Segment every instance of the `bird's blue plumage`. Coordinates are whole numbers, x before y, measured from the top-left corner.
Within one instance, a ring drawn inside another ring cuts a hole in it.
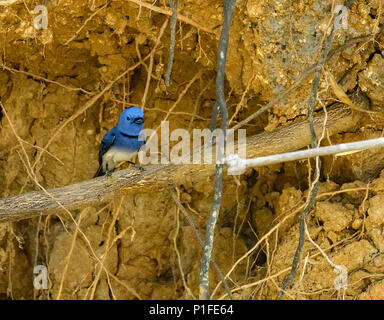
[[[114,143],[116,139],[116,127],[113,128],[105,134],[101,142],[99,152],[99,163],[101,166],[102,162],[102,156],[111,148]]]
[[[94,177],[111,173],[119,161],[129,161],[136,156],[137,153],[145,142],[145,138],[140,135],[143,128],[143,111],[136,107],[131,107],[123,111],[120,117],[119,123],[116,126],[106,133],[101,142],[99,152],[99,162],[100,166]]]

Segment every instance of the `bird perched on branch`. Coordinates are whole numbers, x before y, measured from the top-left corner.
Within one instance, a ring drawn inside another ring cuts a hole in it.
[[[140,149],[145,143],[145,136],[141,134],[143,127],[143,111],[136,107],[130,107],[123,111],[120,117],[119,123],[113,128],[105,134],[101,142],[99,152],[99,168],[94,176],[95,177],[101,176],[105,174],[109,176],[111,175],[114,169],[119,162],[126,161],[133,164],[143,171],[144,169],[131,161],[137,154]]]

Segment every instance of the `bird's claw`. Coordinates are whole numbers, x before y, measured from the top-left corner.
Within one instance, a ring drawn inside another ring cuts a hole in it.
[[[141,171],[145,171],[145,168],[140,166],[136,164],[135,163],[135,167]]]
[[[105,176],[109,176],[108,177],[112,176],[112,171],[108,171],[108,169],[105,174]]]

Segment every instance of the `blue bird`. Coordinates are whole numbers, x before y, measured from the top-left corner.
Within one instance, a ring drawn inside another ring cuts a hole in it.
[[[101,142],[99,152],[99,168],[94,177],[101,176],[105,174],[110,176],[114,169],[119,162],[126,161],[131,163],[143,170],[143,168],[130,161],[131,159],[135,157],[140,149],[145,143],[145,137],[141,133],[143,126],[143,111],[136,107],[130,107],[123,111],[120,117],[119,123],[113,128],[105,134]]]

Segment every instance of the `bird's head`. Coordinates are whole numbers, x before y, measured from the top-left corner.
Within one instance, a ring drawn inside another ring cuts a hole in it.
[[[136,107],[131,107],[124,110],[121,115],[120,118],[119,122],[117,126],[120,131],[121,132],[126,135],[133,136],[139,136],[140,131],[143,129],[143,117],[144,115],[142,110]]]

